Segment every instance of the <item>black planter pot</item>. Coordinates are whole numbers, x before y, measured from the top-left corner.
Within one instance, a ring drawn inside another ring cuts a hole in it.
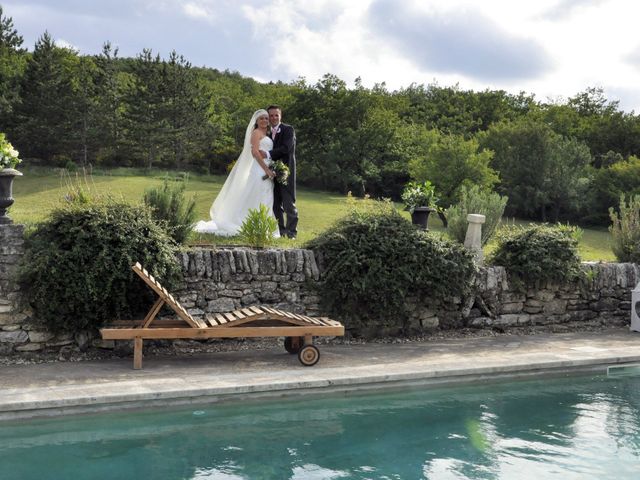
[[[428,220],[430,213],[435,209],[428,207],[416,207],[411,213],[412,223],[422,229],[428,232]]]
[[[14,199],[12,197],[12,187],[13,181],[16,176],[22,176],[22,173],[14,169],[7,168],[0,170],[0,225],[12,224],[13,222],[7,214],[8,208],[14,203]]]

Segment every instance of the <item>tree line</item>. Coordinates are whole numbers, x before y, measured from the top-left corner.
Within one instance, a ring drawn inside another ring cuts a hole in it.
[[[383,83],[367,89],[358,78],[353,87],[331,73],[312,84],[303,79],[288,83],[261,83],[234,72],[194,67],[182,56],[173,51],[166,59],[146,48],[134,58],[122,58],[108,41],[99,55],[80,55],[77,51],[57,45],[46,31],[29,52],[23,45],[23,39],[0,7],[0,131],[5,132],[27,162],[55,167],[81,165],[184,169],[207,173],[225,173],[241,150],[246,123],[254,110],[276,103],[282,106],[284,121],[295,126],[297,134],[298,180],[301,184],[322,189],[397,199],[408,180],[429,180],[436,186],[443,208],[457,201],[461,185],[476,184],[509,197],[506,214],[523,218],[547,221],[567,220],[589,224],[607,224],[609,207],[618,205],[620,193],[640,194],[640,116],[621,110],[617,101],[609,101],[601,88],[590,88],[565,100],[541,101],[524,92],[516,95],[500,90],[471,91],[452,86],[414,84],[390,92]]]

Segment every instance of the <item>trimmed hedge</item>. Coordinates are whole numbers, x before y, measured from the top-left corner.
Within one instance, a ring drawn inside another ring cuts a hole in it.
[[[148,208],[110,201],[85,204],[74,204],[53,212],[49,220],[39,225],[27,237],[26,252],[19,270],[18,279],[26,300],[49,329],[55,332],[72,332],[99,327],[109,320],[142,316],[152,302],[151,292],[130,268],[138,260],[155,276],[168,286],[175,282],[180,271],[176,257],[176,244],[152,218]]]
[[[534,285],[538,282],[552,281],[561,282],[578,277],[580,270],[580,259],[578,253],[578,246],[581,230],[575,227],[564,225],[543,225],[512,226],[501,229],[496,235],[497,247],[489,259],[490,263],[505,267],[510,278],[517,286]]]
[[[331,228],[306,245],[320,255],[324,269],[319,288],[323,308],[347,322],[348,326],[391,326],[406,327],[407,315],[405,300],[407,296],[423,295],[442,300],[457,295],[462,295],[469,286],[475,272],[472,254],[458,244],[440,239],[416,229],[394,209],[386,207],[380,209],[355,212],[340,220]]]

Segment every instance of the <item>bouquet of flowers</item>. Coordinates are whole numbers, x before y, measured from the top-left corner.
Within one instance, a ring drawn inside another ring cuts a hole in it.
[[[18,158],[19,153],[6,139],[4,134],[0,132],[0,169],[10,168],[14,168],[22,161]]]
[[[279,160],[273,162],[269,167],[275,174],[274,181],[282,185],[287,185],[288,179],[290,172],[289,167],[281,161]],[[269,178],[268,174],[262,177],[264,181]]]

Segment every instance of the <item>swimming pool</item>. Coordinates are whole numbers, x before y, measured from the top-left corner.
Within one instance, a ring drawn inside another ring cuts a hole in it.
[[[186,409],[68,417],[0,423],[0,478],[7,480],[54,479],[206,479],[225,480],[254,479],[529,479],[637,479],[640,471],[640,376],[609,378],[605,376],[582,376],[376,394],[335,396],[326,398],[299,397],[277,401],[227,404]]]

